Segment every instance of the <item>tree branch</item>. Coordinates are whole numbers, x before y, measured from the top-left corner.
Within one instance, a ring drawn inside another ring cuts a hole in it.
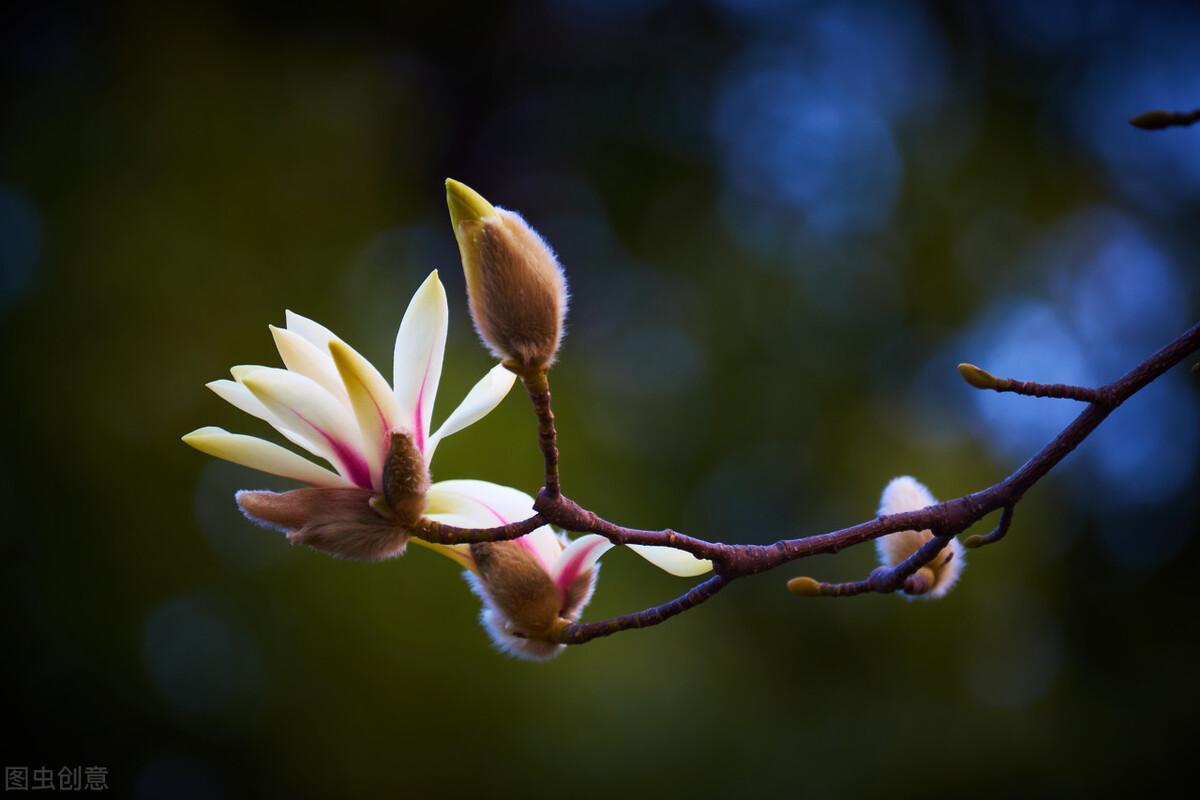
[[[930,580],[921,580],[916,573],[940,553],[952,537],[947,535],[935,535],[907,558],[895,566],[876,568],[866,580],[838,583],[819,582],[809,577],[797,577],[788,582],[788,587],[793,593],[803,596],[851,596],[871,592],[887,594],[902,588],[911,595],[923,594],[933,587]]]
[[[559,458],[556,437],[555,417],[551,409],[551,396],[547,373],[544,368],[533,372],[518,372],[527,391],[538,421],[539,446],[542,452],[545,468],[545,478],[544,489],[552,498],[560,495]]]
[[[1200,121],[1200,109],[1187,112],[1173,112],[1161,110],[1150,111],[1137,115],[1129,120],[1130,124],[1144,130],[1160,130],[1172,127],[1186,127]]]
[[[539,431],[549,480],[535,502],[536,515],[526,520],[497,528],[465,529],[423,523],[413,535],[443,543],[507,540],[547,523],[575,532],[601,534],[615,544],[642,544],[677,548],[713,562],[716,575],[665,604],[602,621],[566,626],[559,641],[576,645],[623,630],[653,626],[702,603],[737,578],[767,571],[790,562],[820,554],[830,554],[894,532],[906,530],[933,530],[938,534],[902,563],[891,568],[877,569],[867,580],[840,584],[816,584],[816,593],[843,596],[874,592],[891,592],[902,587],[955,536],[995,510],[1004,509],[998,526],[990,533],[967,540],[973,547],[1002,540],[1011,525],[1014,507],[1028,491],[1092,433],[1113,410],[1200,347],[1200,322],[1122,376],[1099,388],[1010,381],[1005,391],[1036,387],[1037,391],[1019,391],[1039,397],[1064,397],[1089,402],[1086,408],[1060,433],[1013,473],[988,488],[918,510],[883,516],[836,531],[764,545],[733,545],[703,540],[668,529],[653,531],[629,528],[610,523],[558,492],[557,456],[548,385],[529,390],[540,422]],[[554,486],[549,485],[553,467]]]

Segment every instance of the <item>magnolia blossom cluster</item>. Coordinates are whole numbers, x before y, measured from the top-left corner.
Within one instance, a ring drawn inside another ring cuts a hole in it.
[[[549,367],[561,342],[567,299],[565,276],[549,247],[517,213],[494,207],[466,185],[447,181],[448,206],[465,273],[471,314],[480,337],[502,362],[489,369],[438,427],[431,426],[442,371],[449,317],[446,293],[435,270],[417,289],[401,321],[395,344],[391,385],[371,363],[326,327],[288,310],[284,327],[269,327],[284,367],[235,366],[230,378],[207,384],[216,394],[240,410],[269,424],[285,439],[325,465],[275,443],[209,426],[184,435],[183,441],[204,453],[306,485],[286,492],[245,490],[235,496],[241,511],[254,522],[283,531],[289,540],[340,558],[373,561],[401,556],[410,542],[430,549],[460,565],[483,605],[481,621],[499,649],[521,658],[546,659],[563,650],[558,634],[579,617],[595,589],[599,558],[613,546],[606,538],[591,533],[573,540],[545,525],[515,540],[465,545],[438,544],[413,535],[422,519],[463,528],[497,527],[533,516],[533,498],[517,489],[468,478],[431,482],[430,465],[440,441],[482,419],[505,398],[519,373],[523,378]],[[691,577],[711,570],[712,564],[670,547],[629,546],[668,573]]]
[[[430,549],[462,567],[473,591],[483,603],[482,623],[499,649],[518,657],[544,660],[563,650],[562,631],[578,619],[595,590],[599,558],[614,546],[596,533],[572,539],[546,525],[514,540],[451,545],[421,539],[418,528],[431,522],[458,528],[489,528],[520,522],[534,515],[533,498],[518,489],[464,477],[432,483],[429,468],[440,441],[482,419],[506,397],[518,375],[529,385],[542,384],[560,346],[567,304],[566,279],[551,249],[519,214],[495,207],[469,187],[452,180],[446,182],[448,205],[466,279],[470,313],[480,337],[500,363],[489,369],[437,428],[432,425],[448,330],[448,299],[436,271],[430,273],[409,302],[396,336],[391,383],[357,351],[321,324],[287,310],[284,327],[269,327],[284,367],[234,366],[229,379],[214,381],[207,386],[238,409],[269,424],[288,441],[323,464],[270,441],[209,426],[190,432],[182,440],[202,452],[306,485],[286,492],[244,490],[235,495],[239,507],[251,521],[283,531],[289,540],[340,558],[373,561],[401,556],[410,542]],[[963,564],[962,547],[954,539],[905,586],[909,596],[941,597],[955,584]],[[712,570],[712,563],[671,547],[628,546],[671,575],[694,576]],[[880,514],[916,510],[936,503],[926,488],[910,477],[896,478],[884,491]],[[933,536],[929,530],[896,532],[878,540],[880,558],[887,567],[898,565]]]

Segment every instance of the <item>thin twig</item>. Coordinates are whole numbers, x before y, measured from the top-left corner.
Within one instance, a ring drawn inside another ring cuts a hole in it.
[[[1068,384],[1049,384],[998,377],[972,364],[964,363],[958,366],[959,372],[968,383],[976,388],[987,389],[1002,393],[1009,392],[1033,397],[1069,399],[1089,403],[1105,403],[1108,399],[1101,389]]]
[[[551,497],[557,497],[560,493],[559,457],[555,419],[551,406],[551,396],[546,369],[541,369],[536,371],[519,373],[525,386],[538,421],[539,446],[542,452],[545,468],[545,490]]]
[[[520,521],[493,528],[477,529],[464,528],[448,525],[424,518],[419,521],[413,532],[417,537],[430,542],[449,545],[512,540],[528,534],[547,523],[541,515],[536,514],[531,517]]]
[[[1172,127],[1186,127],[1200,121],[1200,109],[1187,112],[1173,112],[1161,110],[1156,110],[1140,114],[1130,119],[1130,124],[1144,130],[1160,130]]]
[[[618,616],[595,622],[571,624],[562,630],[557,641],[564,644],[580,644],[625,630],[647,627],[659,624],[672,617],[698,606],[724,588],[731,581],[720,575],[716,575],[695,586],[686,593],[666,603],[637,612]]]
[[[1000,520],[994,529],[987,534],[975,535],[964,540],[963,545],[968,548],[977,548],[996,543],[1005,537],[1011,525],[1016,504],[1003,507]]]
[[[932,588],[916,580],[916,573],[940,554],[952,537],[937,535],[927,541],[907,558],[892,567],[880,567],[873,570],[869,577],[863,580],[837,583],[819,582],[807,577],[795,578],[788,582],[788,589],[803,596],[829,596],[834,597],[853,596],[870,592],[888,594],[902,588],[910,594],[921,594]]]

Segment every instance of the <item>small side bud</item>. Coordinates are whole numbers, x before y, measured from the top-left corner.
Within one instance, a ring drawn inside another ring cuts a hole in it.
[[[430,485],[428,470],[424,458],[408,433],[392,433],[388,454],[384,464],[383,479],[384,497],[397,525],[409,529],[419,521],[425,505],[425,497]]]
[[[544,369],[552,363],[561,342],[567,305],[567,290],[564,275],[551,248],[517,213],[493,206],[470,187],[452,179],[446,179],[448,207],[465,274],[470,312],[479,335],[496,355],[520,373]]]
[[[975,549],[984,545],[986,541],[983,535],[979,534],[973,534],[965,539],[962,543],[965,548],[970,549]]]
[[[799,596],[806,597],[814,597],[820,595],[820,583],[812,577],[804,576],[799,576],[788,581],[787,586],[788,590]]]
[[[957,368],[964,380],[969,384],[975,388],[982,389],[996,389],[1000,387],[1003,382],[990,373],[970,363],[960,363]]]
[[[904,590],[907,594],[916,596],[928,594],[935,586],[937,581],[936,573],[928,566],[924,566],[919,569],[913,574],[906,578],[903,585]]]

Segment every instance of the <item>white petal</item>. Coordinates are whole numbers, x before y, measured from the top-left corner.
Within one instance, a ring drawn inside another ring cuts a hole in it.
[[[434,522],[446,525],[463,528],[473,528],[480,527],[476,518],[469,515],[452,513],[427,513],[422,516]]]
[[[286,328],[298,334],[314,345],[323,353],[327,351],[328,343],[338,337],[322,325],[312,320],[288,310],[285,313]]]
[[[383,377],[367,360],[348,345],[339,340],[330,340],[329,345],[330,354],[355,415],[372,475],[381,475],[390,443],[389,436],[398,417],[397,403],[391,388]]]
[[[243,379],[243,384],[287,427],[300,432],[318,446],[322,456],[338,467],[339,471],[357,485],[364,488],[380,488],[382,474],[372,474],[363,453],[362,438],[351,410],[337,400],[313,380],[288,370],[264,369],[252,372]]]
[[[475,520],[475,527],[502,525],[528,518],[533,515],[533,498],[517,489],[485,481],[460,479],[436,482],[431,486],[426,499],[426,514],[451,513],[466,515]]]
[[[243,385],[234,381],[224,379],[208,383],[207,387],[236,408],[254,417],[269,423],[289,440],[317,456],[321,456],[321,449],[309,438],[288,428],[260,401]],[[239,369],[243,377],[254,370],[251,368]]]
[[[466,397],[429,439],[425,458],[430,459],[439,442],[444,438],[463,429],[487,415],[501,402],[511,389],[515,380],[516,375],[502,365],[497,365],[490,370],[470,391]]]
[[[587,534],[571,542],[556,559],[551,570],[551,576],[562,591],[582,573],[590,569],[603,554],[613,547],[612,543],[604,537],[594,534]]]
[[[294,331],[279,328],[273,325],[269,327],[280,355],[287,369],[310,378],[319,384],[335,397],[344,402],[349,403],[345,388],[328,350],[319,348],[307,339]]]
[[[523,520],[533,515],[533,498],[519,490],[484,481],[472,480],[450,480],[432,484],[426,498],[426,517],[441,514],[455,514],[471,520],[473,524],[463,527],[493,527]],[[541,527],[517,540],[530,549],[549,573],[564,547],[549,525]]]
[[[425,451],[435,397],[441,373],[448,328],[448,307],[445,291],[435,269],[428,277],[414,295],[402,320],[397,336],[394,353],[394,389],[397,398],[402,428],[413,434],[415,443],[421,452]]]
[[[712,561],[700,559],[685,551],[666,546],[628,545],[632,550],[645,559],[659,568],[673,575],[681,577],[693,577],[712,571]]]
[[[204,453],[254,469],[292,479],[316,486],[343,488],[350,486],[350,482],[329,470],[325,469],[278,445],[255,437],[230,433],[218,427],[204,427],[186,435],[181,439],[192,447]]]

